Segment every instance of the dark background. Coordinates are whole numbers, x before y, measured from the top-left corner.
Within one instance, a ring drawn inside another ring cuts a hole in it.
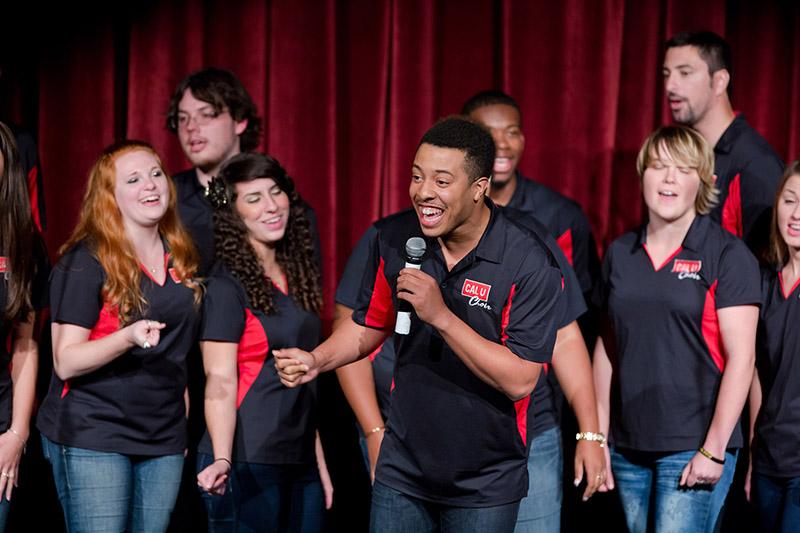
[[[711,29],[726,37],[734,49],[733,103],[787,160],[800,154],[800,1],[694,0],[284,0],[262,1],[185,0],[115,4],[15,2],[0,6],[0,117],[28,128],[38,140],[44,176],[47,220],[46,238],[52,255],[74,226],[89,167],[104,146],[119,138],[140,138],[153,144],[172,173],[188,167],[176,140],[163,124],[172,89],[189,72],[210,64],[231,69],[243,80],[265,121],[263,149],[276,156],[295,178],[301,193],[317,211],[323,249],[327,304],[352,245],[372,220],[406,206],[410,163],[420,136],[438,117],[457,112],[465,99],[478,90],[494,87],[507,91],[521,103],[527,144],[521,171],[578,201],[586,210],[601,248],[640,219],[642,205],[634,157],[646,135],[669,118],[661,83],[662,42],[680,30]],[[337,497],[340,525],[354,524],[367,493],[362,478],[348,472],[360,464],[344,462]],[[12,517],[27,530],[51,519],[42,500],[26,508],[24,489]],[[594,526],[613,531],[625,526],[595,512],[600,503],[574,508],[567,520],[588,516]],[[348,431],[350,422],[338,407],[327,422],[333,435]],[[45,490],[38,482],[30,488],[35,495]]]

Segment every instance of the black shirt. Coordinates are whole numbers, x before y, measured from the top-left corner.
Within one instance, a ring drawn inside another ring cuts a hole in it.
[[[9,280],[5,277],[10,269],[7,257],[0,256],[0,431],[6,431],[11,424],[13,404],[13,385],[10,374],[12,357],[13,327],[14,321],[3,318],[8,304],[8,298]],[[48,303],[48,282],[49,270],[46,252],[42,243],[37,237],[33,249],[34,258],[32,266],[35,269],[31,287],[31,304],[36,311],[46,308]]]
[[[743,238],[750,248],[755,251],[761,251],[768,241],[772,207],[777,190],[777,186],[784,167],[783,162],[764,138],[749,125],[743,115],[739,114],[722,135],[714,148],[716,185],[720,192],[718,205],[710,212],[712,218],[733,234]]]
[[[186,356],[195,341],[199,317],[194,301],[194,292],[179,281],[166,256],[168,271],[164,284],[160,286],[143,268],[140,285],[142,293],[148,304],[141,318],[164,322],[167,326],[161,330],[159,343],[148,349],[135,347],[98,369],[65,382],[53,374],[48,393],[39,412],[37,426],[46,437],[55,443],[100,451],[149,456],[182,453],[186,446],[186,417],[184,395],[186,384]],[[121,326],[116,305],[102,299],[102,291],[106,278],[105,271],[86,245],[80,243],[66,253],[58,262],[51,276],[50,301],[53,322],[77,325],[91,330],[89,340],[99,339],[118,330]]]
[[[800,323],[800,282],[784,291],[780,273],[772,270],[763,272],[763,285],[764,301],[761,311],[757,357],[757,367],[762,387],[762,404],[756,421],[753,451],[753,470],[762,474],[779,477],[800,477],[800,335],[797,328]]]
[[[319,317],[298,305],[291,296],[283,294],[277,287],[272,293],[277,310],[275,314],[266,315],[260,310],[251,307],[245,289],[236,277],[219,264],[213,269],[204,300],[201,340],[234,343],[238,344],[237,359],[238,378],[237,419],[233,449],[233,461],[272,464],[313,464],[315,460],[315,420],[316,387],[315,383],[289,389],[281,384],[272,355],[272,350],[294,346],[309,351],[319,344],[321,327]],[[214,454],[210,437],[207,431],[198,447],[202,453]]]
[[[553,256],[564,277],[565,315],[558,323],[559,329],[574,321],[585,312],[586,307],[579,283],[566,257],[546,228],[534,218],[514,209],[506,208],[506,213],[516,222],[524,226],[544,245]],[[377,237],[377,228],[372,224],[358,241],[347,262],[335,295],[336,302],[352,309],[355,308],[365,269]],[[391,397],[395,360],[394,340],[390,337],[368,357],[372,361],[376,395],[383,420],[387,419]],[[534,437],[557,424],[553,403],[553,390],[547,383],[547,371],[541,373],[528,411],[528,435]]]
[[[394,335],[397,358],[394,377],[395,383],[387,428],[378,460],[377,480],[406,494],[432,502],[471,507],[493,506],[522,499],[527,491],[527,400],[515,402],[474,375],[449,347],[435,329],[412,315],[411,332],[405,336]],[[542,363],[550,361],[558,320],[563,315],[562,278],[552,257],[531,233],[514,222],[487,200],[492,210],[489,224],[476,247],[448,272],[438,241],[429,238],[421,269],[439,282],[445,305],[478,334],[495,343],[502,344],[518,357]],[[405,211],[376,222],[377,238],[367,265],[353,318],[358,324],[386,330],[392,327],[396,306],[396,280],[405,263],[405,244],[409,237],[422,235],[415,212]]]
[[[590,295],[599,276],[600,264],[595,243],[589,223],[579,204],[563,195],[545,186],[518,174],[516,190],[506,207],[520,211],[534,217],[545,226],[556,241],[575,271],[583,293]]]
[[[680,248],[663,264],[655,268],[645,247],[646,227],[625,234],[610,245],[604,260],[598,294],[601,306],[608,314],[612,328],[604,338],[614,374],[611,391],[611,435],[615,446],[642,451],[674,452],[696,449],[703,444],[713,413],[726,359],[718,324],[717,309],[760,303],[759,272],[757,262],[742,241],[728,233],[707,216],[696,216]],[[742,436],[738,423],[727,447],[742,447]]]

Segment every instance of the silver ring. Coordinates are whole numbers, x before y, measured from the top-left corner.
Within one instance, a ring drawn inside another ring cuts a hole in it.
[[[151,327],[151,322],[150,320],[146,320],[146,325],[149,330]]]
[[[0,473],[0,476],[5,477],[9,477],[9,474],[5,472],[1,472],[3,473]]]
[[[142,345],[143,350],[144,349],[148,349],[151,348],[151,343],[150,345],[149,341],[145,340]]]

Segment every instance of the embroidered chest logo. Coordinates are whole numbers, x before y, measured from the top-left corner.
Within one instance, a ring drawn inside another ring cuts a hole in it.
[[[475,281],[466,278],[461,290],[461,294],[469,299],[468,302],[470,306],[476,306],[491,310],[492,308],[488,303],[488,297],[491,289],[491,285]]]
[[[171,267],[168,270],[169,275],[171,279],[172,279],[174,283],[179,284],[181,283],[181,280],[178,275],[175,269]]]
[[[675,259],[671,272],[678,273],[678,280],[688,279],[701,280],[699,273],[702,267],[702,262],[699,260],[695,260]]]

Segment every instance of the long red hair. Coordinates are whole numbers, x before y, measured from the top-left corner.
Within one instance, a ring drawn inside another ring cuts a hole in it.
[[[142,273],[137,256],[125,233],[122,217],[115,198],[116,173],[115,162],[122,155],[137,151],[149,152],[163,169],[160,158],[150,145],[142,141],[126,140],[114,144],[106,148],[90,170],[88,182],[77,225],[68,241],[59,249],[61,255],[80,242],[84,242],[90,249],[105,271],[107,278],[103,288],[103,297],[105,301],[117,306],[121,322],[128,323],[136,315],[141,316],[147,304],[140,287]],[[183,284],[194,291],[196,304],[201,300],[201,286],[194,278],[198,268],[199,256],[188,233],[182,225],[177,212],[176,188],[168,174],[169,200],[167,209],[159,224],[159,232],[169,247],[172,260],[172,265]]]

